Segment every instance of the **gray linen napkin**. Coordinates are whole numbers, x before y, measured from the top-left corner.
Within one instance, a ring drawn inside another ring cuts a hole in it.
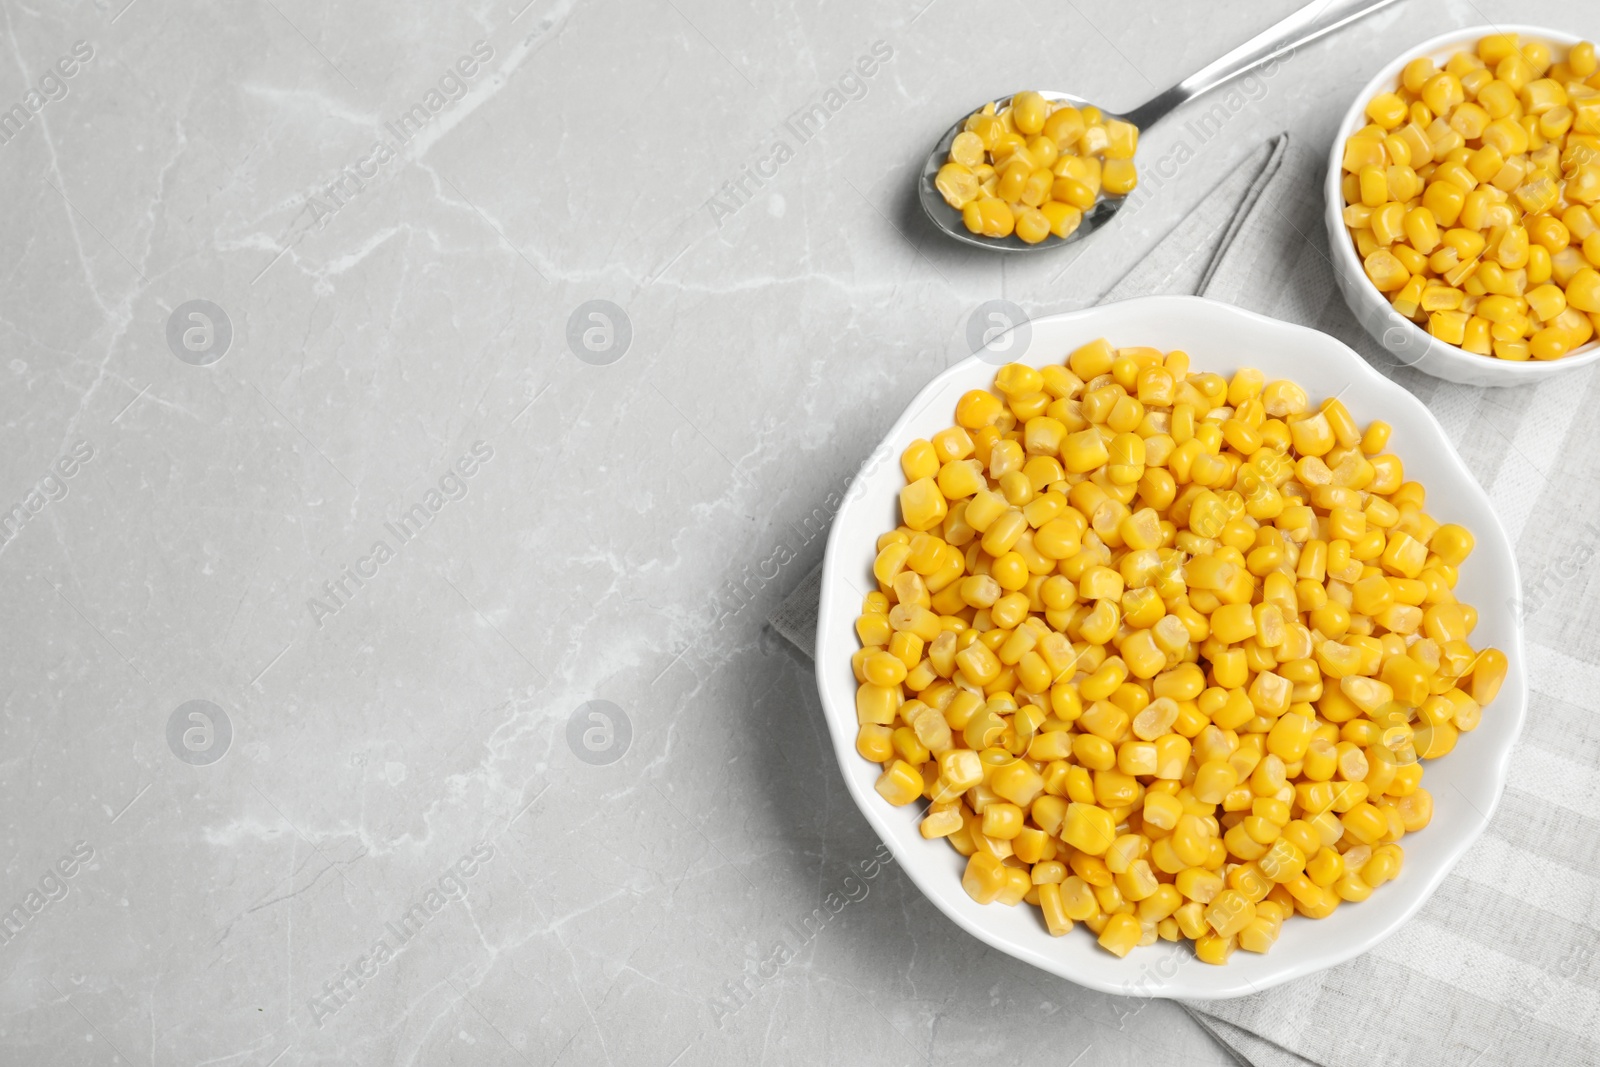
[[[1588,711],[1600,686],[1600,598],[1593,564],[1600,533],[1600,378],[1591,367],[1534,388],[1486,390],[1446,383],[1395,364],[1362,330],[1337,291],[1321,218],[1321,156],[1292,143],[1286,133],[1262,145],[1148,256],[1103,296],[1104,302],[1155,293],[1199,294],[1327,332],[1345,342],[1430,407],[1492,500],[1516,547],[1523,575],[1531,699],[1528,724],[1513,756],[1510,785],[1490,827],[1415,919],[1377,948],[1345,964],[1254,996],[1184,1007],[1251,1067],[1367,1067],[1372,1064],[1446,1064],[1474,1067],[1517,1063],[1600,1064],[1600,718]],[[805,578],[770,618],[773,628],[810,656],[814,653],[820,566]]]

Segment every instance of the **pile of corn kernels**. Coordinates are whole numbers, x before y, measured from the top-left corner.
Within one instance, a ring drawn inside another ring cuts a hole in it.
[[[953,141],[948,159],[935,176],[935,186],[948,204],[960,211],[969,232],[998,239],[1014,234],[1025,243],[1038,244],[1051,235],[1064,240],[1080,227],[1083,216],[1102,195],[1125,196],[1137,186],[1137,174],[1133,160],[1139,132],[1128,122],[1107,118],[1096,108],[1049,101],[1036,91],[1018,93],[1006,107],[997,110],[993,101],[968,118]]]
[[[1593,43],[1580,42],[1558,59],[1549,44],[1496,33],[1450,58],[1442,70],[1427,56],[1405,65],[1398,86],[1373,98],[1364,109],[1369,123],[1346,141],[1343,158],[1343,216],[1370,280],[1403,316],[1425,326],[1434,337],[1470,352],[1515,361],[1558,359],[1589,342],[1600,322],[1600,111],[1600,68]]]
[[[1158,940],[1193,939],[1200,960],[1222,964],[1235,948],[1266,953],[1290,914],[1322,918],[1400,874],[1403,836],[1427,826],[1433,810],[1419,761],[1447,754],[1496,694],[1509,668],[1503,653],[1469,645],[1478,613],[1451,593],[1473,536],[1424,512],[1424,487],[1406,479],[1382,421],[1361,430],[1338,398],[1313,406],[1300,386],[1242,369],[1231,379],[1190,371],[1187,354],[1093,342],[1073,352],[1064,365],[1002,367],[993,388],[963,395],[952,426],[905,449],[900,527],[880,537],[854,653],[860,754],[884,767],[876,790],[897,807],[926,799],[922,836],[945,839],[968,860],[962,884],[975,901],[1036,905],[1050,934],[1064,935],[1081,922],[1115,955]]]

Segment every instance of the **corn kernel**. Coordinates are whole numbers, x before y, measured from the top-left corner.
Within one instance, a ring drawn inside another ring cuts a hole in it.
[[[877,781],[875,787],[878,793],[893,806],[904,806],[921,796],[925,784],[919,770],[903,760],[896,760],[883,773]]]
[[[1098,938],[1098,943],[1108,951],[1120,957],[1125,957],[1139,942],[1142,936],[1142,928],[1137,918],[1130,914],[1115,914],[1110,916]]]
[[[1205,911],[1205,919],[1218,937],[1230,938],[1246,927],[1255,918],[1256,906],[1245,895],[1234,889],[1224,889],[1215,896]]]
[[[962,878],[963,889],[978,903],[983,904],[994,902],[1005,888],[1008,881],[1007,869],[1002,860],[979,850],[971,855]]]

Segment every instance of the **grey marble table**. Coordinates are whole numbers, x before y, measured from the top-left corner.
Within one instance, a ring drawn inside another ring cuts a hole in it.
[[[1382,61],[1437,28],[1496,20],[1561,22],[1561,3],[1414,0],[1296,55],[1222,123],[1193,125],[1181,113],[1146,137],[1141,158],[1175,177],[1081,253],[1000,261],[945,242],[919,219],[909,186],[926,145],[966,106],[1015,87],[1053,87],[1130,106],[1290,11],[1300,0],[1184,4],[1147,0],[997,6],[957,0],[744,6],[685,0],[387,5],[346,0],[0,2],[0,383],[4,878],[0,885],[0,1062],[25,1064],[629,1064],[878,1063],[1228,1064],[1232,1058],[1174,1005],[1092,994],[991,951],[948,924],[880,854],[832,764],[808,666],[762,626],[767,613],[819,558],[832,501],[908,397],[965,349],[966,317],[998,295],[1039,313],[1087,304],[1261,139],[1282,129],[1324,144],[1349,95]]]

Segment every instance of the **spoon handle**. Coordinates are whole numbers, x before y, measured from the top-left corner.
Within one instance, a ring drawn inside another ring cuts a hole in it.
[[[1143,131],[1182,104],[1349,23],[1393,4],[1397,0],[1315,0],[1202,69],[1133,110],[1126,118]]]

